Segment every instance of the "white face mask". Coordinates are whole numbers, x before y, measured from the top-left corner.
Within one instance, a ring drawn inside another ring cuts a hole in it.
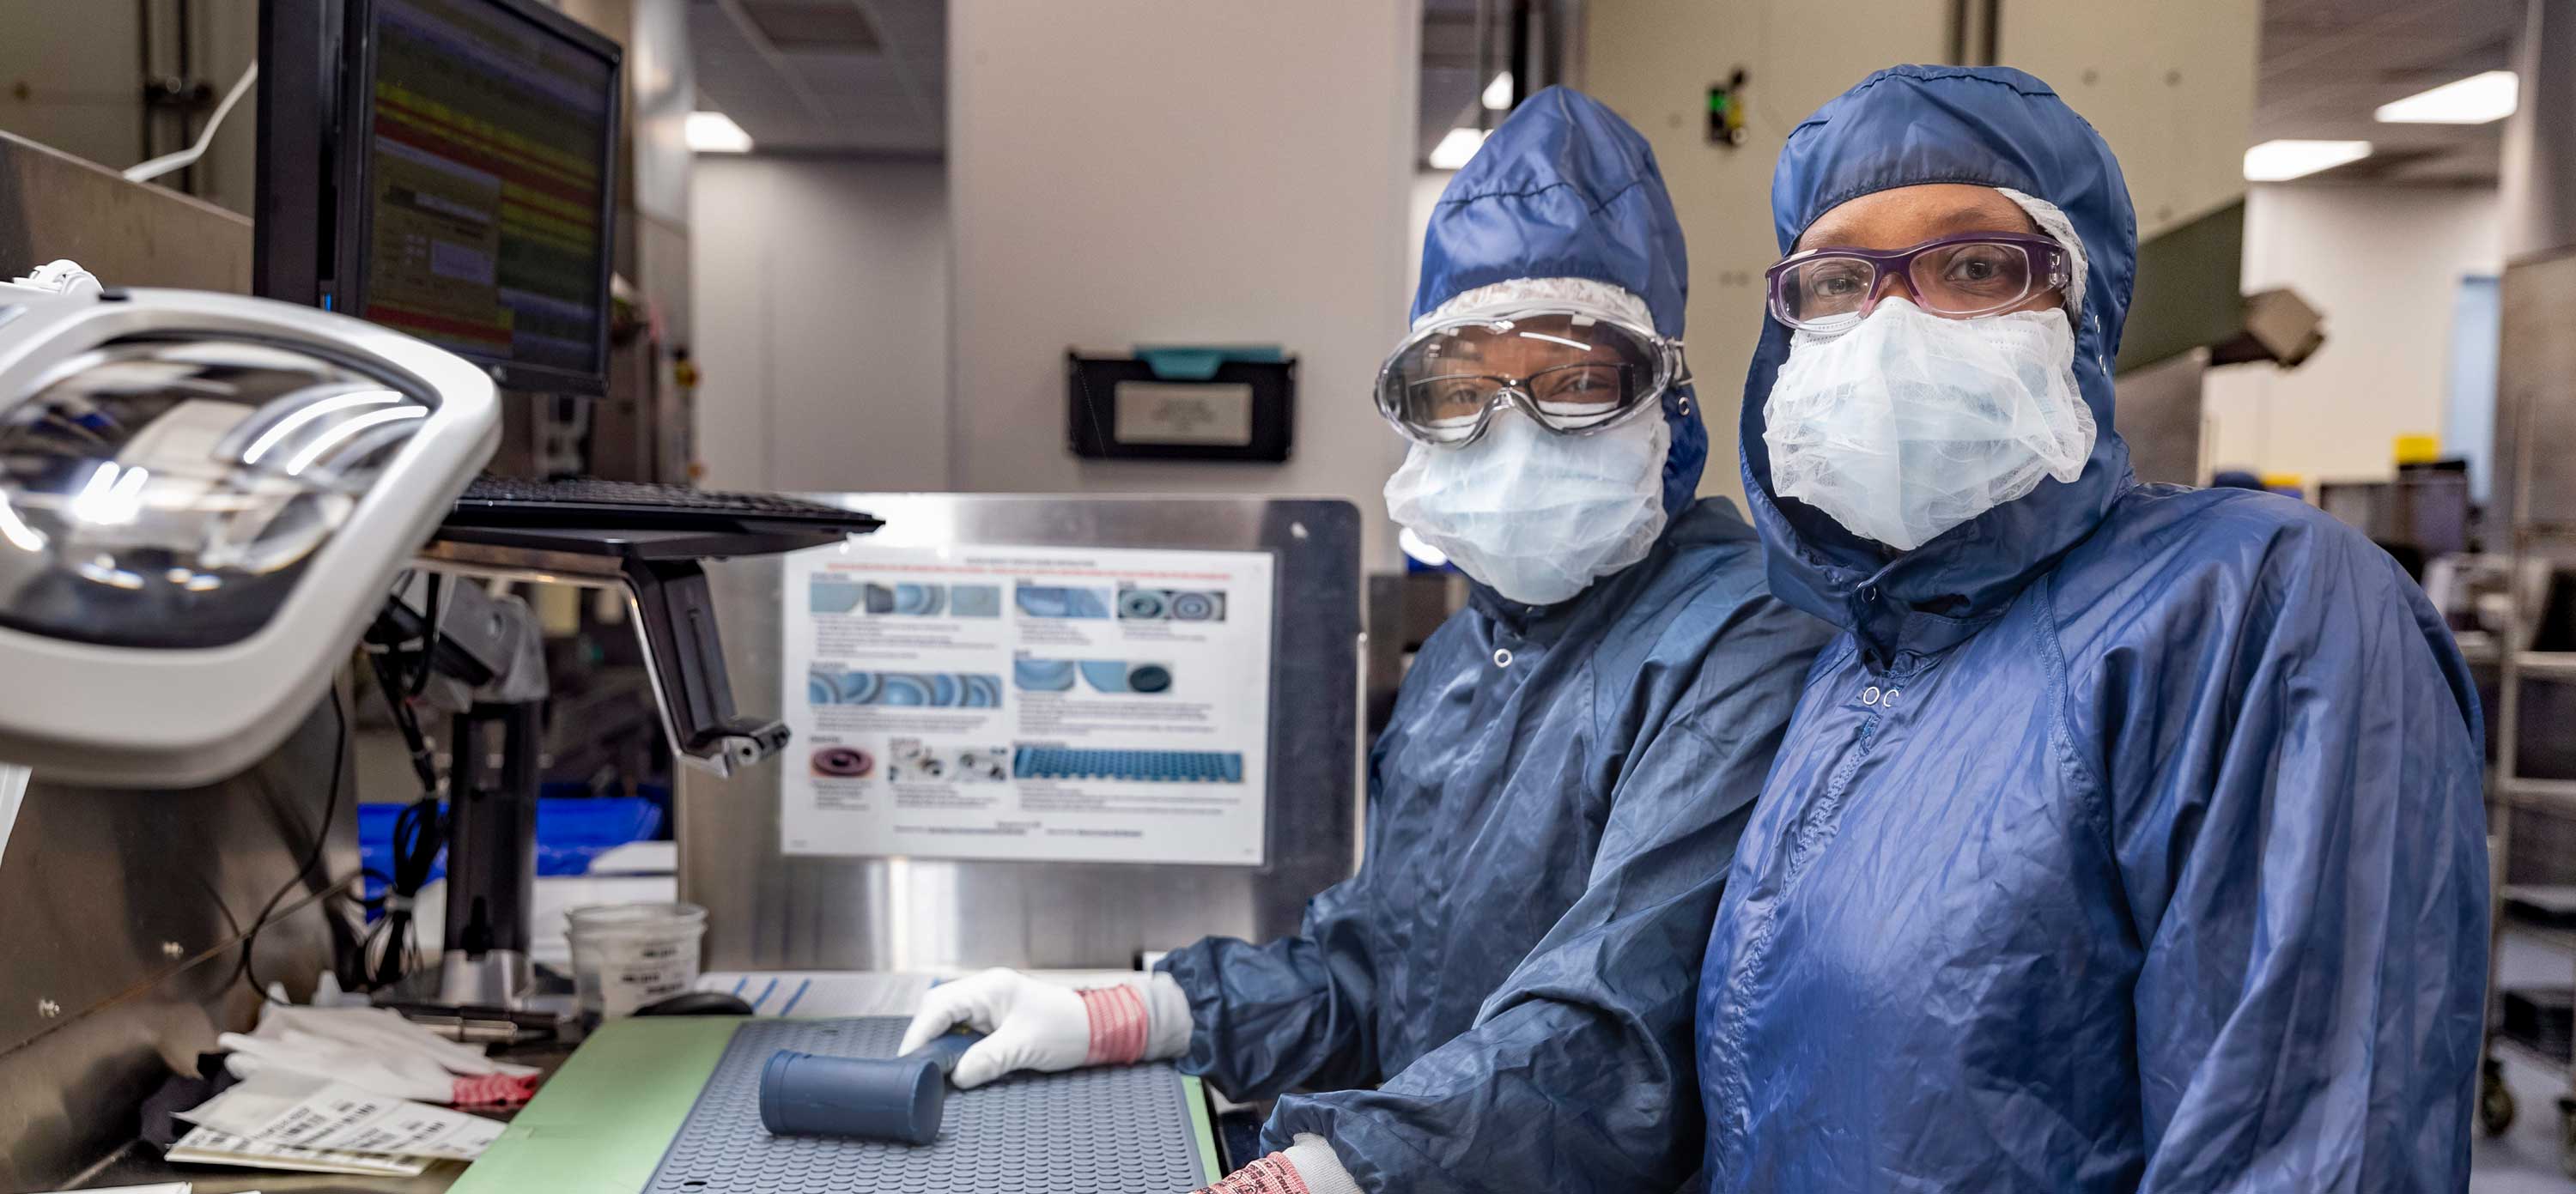
[[[2095,442],[2096,424],[2074,383],[2072,328],[2063,309],[1951,320],[1924,312],[1904,299],[1888,299],[1857,325],[1831,338],[1797,333],[1764,407],[1773,492],[1813,506],[1859,536],[1907,551],[1986,511],[2029,494],[2044,476],[2069,484],[2078,478]]]
[[[1671,431],[1659,411],[1648,411],[1607,430],[1581,435],[1554,435],[1516,411],[1497,411],[1484,437],[1461,449],[1415,444],[1384,490],[1392,518],[1443,552],[1466,573],[1512,601],[1542,606],[1568,600],[1593,582],[1643,559],[1663,530],[1662,475]]]

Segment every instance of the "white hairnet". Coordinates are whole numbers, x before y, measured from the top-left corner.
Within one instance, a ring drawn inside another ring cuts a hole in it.
[[[1463,291],[1413,323],[1414,331],[1437,322],[1491,307],[1504,307],[1533,302],[1565,301],[1605,310],[1643,328],[1651,329],[1656,325],[1643,299],[1616,285],[1583,278],[1520,278],[1493,283]]]
[[[2059,243],[2069,255],[2071,280],[2065,290],[2065,304],[2071,318],[2080,321],[2082,317],[2084,290],[2087,278],[2087,258],[2085,249],[2070,221],[2060,209],[2045,200],[2008,188],[1998,187],[1998,191],[2022,209],[2047,236]]]

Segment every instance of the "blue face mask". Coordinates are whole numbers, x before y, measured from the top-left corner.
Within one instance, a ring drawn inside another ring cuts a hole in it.
[[[1616,426],[1587,434],[1555,434],[1516,412],[1498,412],[1485,436],[1463,449],[1415,444],[1384,490],[1391,516],[1472,576],[1511,601],[1543,606],[1571,599],[1599,578],[1642,560],[1666,525],[1661,478],[1670,438],[1669,424],[1651,410]]]

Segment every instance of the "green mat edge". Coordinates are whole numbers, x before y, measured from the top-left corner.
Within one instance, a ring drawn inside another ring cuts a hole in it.
[[[555,1194],[636,1194],[645,1189],[730,1045],[737,1028],[751,1019],[727,1016],[615,1020],[593,1033],[506,1128],[498,1141],[455,1182],[448,1194],[520,1194],[536,1188]],[[1180,1075],[1205,1182],[1222,1177],[1207,1094],[1199,1077]],[[587,1112],[594,1100],[613,1095],[631,1112],[612,1125]]]
[[[1223,1176],[1215,1140],[1209,1100],[1200,1077],[1182,1074],[1181,1079],[1202,1166],[1202,1181],[1211,1185]]]
[[[636,1194],[645,1189],[744,1020],[727,1016],[614,1020],[589,1037],[508,1126],[498,1141],[456,1181],[448,1194],[522,1194],[537,1189],[553,1194]],[[621,1112],[612,1123],[590,1112],[592,1105],[614,1100]]]

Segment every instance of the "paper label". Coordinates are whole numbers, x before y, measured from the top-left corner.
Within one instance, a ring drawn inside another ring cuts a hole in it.
[[[191,1194],[191,1183],[169,1183],[163,1184],[94,1189],[78,1192],[78,1194]],[[70,1191],[58,1191],[53,1194],[75,1194]]]
[[[418,1176],[431,1164],[427,1159],[268,1144],[198,1126],[171,1146],[164,1158],[174,1163],[199,1164],[343,1174],[398,1176]]]
[[[265,1145],[469,1160],[479,1156],[502,1132],[503,1124],[445,1108],[405,1100],[285,1071],[263,1071],[181,1117],[193,1123]]]
[[[783,710],[794,742],[781,779],[785,854],[1261,865],[1265,846],[1275,559],[1269,553],[997,546],[887,546],[855,541],[790,556],[784,570]]]
[[[1120,444],[1204,445],[1246,447],[1252,443],[1253,386],[1240,383],[1169,383],[1122,381],[1114,385],[1114,436]]]

